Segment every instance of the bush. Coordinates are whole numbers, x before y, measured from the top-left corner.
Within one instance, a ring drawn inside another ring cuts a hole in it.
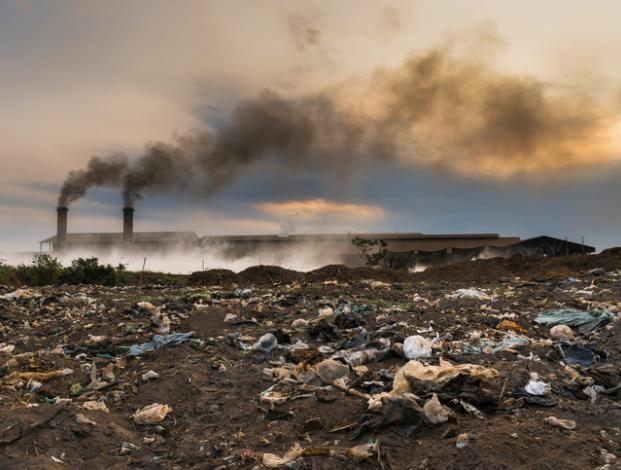
[[[32,263],[29,265],[21,265],[16,268],[15,273],[17,278],[20,283],[28,285],[37,286],[58,284],[63,273],[63,267],[57,259],[47,254],[39,254],[34,256]]]
[[[116,268],[108,264],[99,264],[97,257],[74,259],[69,267],[64,268],[57,259],[47,254],[40,254],[35,256],[31,264],[12,267],[0,260],[0,284],[9,284],[34,286],[66,284],[98,284],[110,286],[135,284],[139,285],[152,284],[158,284],[170,286],[185,286],[187,276],[157,272],[129,272],[124,265],[119,264]]]
[[[16,272],[15,268],[11,266],[6,264],[4,260],[0,259],[0,284],[8,285],[16,283]]]
[[[173,287],[181,287],[187,285],[187,276],[185,275],[148,271],[138,272],[129,272],[125,271],[124,284],[141,285],[161,285]]]
[[[100,265],[97,258],[93,257],[91,258],[79,258],[72,261],[71,266],[65,269],[62,275],[62,281],[71,284],[91,284],[114,285],[117,283],[117,271],[110,265]]]

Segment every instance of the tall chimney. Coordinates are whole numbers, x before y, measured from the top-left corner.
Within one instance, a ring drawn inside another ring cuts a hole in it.
[[[131,242],[133,239],[133,219],[134,207],[123,207],[123,240],[126,242]]]
[[[67,237],[67,224],[68,208],[60,205],[57,209],[57,225],[56,244],[55,248],[60,249],[65,245]]]

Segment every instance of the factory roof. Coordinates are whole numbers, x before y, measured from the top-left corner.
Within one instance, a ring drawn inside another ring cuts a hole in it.
[[[398,240],[408,240],[421,239],[425,240],[434,239],[491,239],[510,238],[516,241],[521,240],[517,237],[501,237],[496,233],[455,234],[426,234],[419,232],[385,232],[383,233],[346,233],[318,234],[264,235],[227,235],[207,236],[203,239],[210,240],[235,241],[275,241],[281,239],[288,239],[293,241],[320,240],[330,240],[351,239],[357,237],[369,239]]]
[[[172,241],[177,241],[197,238],[196,232],[183,232],[171,231],[169,232],[133,232],[133,242],[138,243]],[[66,237],[66,243],[121,243],[123,240],[123,233],[105,233],[68,233]],[[40,241],[40,243],[55,243],[57,238],[55,235]]]

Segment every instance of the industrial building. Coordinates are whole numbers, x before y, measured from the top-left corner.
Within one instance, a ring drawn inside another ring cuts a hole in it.
[[[39,250],[53,253],[76,250],[99,253],[117,249],[129,249],[142,252],[170,250],[174,248],[195,249],[217,247],[232,259],[264,253],[275,253],[311,247],[330,258],[351,266],[364,264],[364,258],[351,241],[357,237],[372,240],[384,240],[387,251],[385,262],[388,266],[399,269],[411,269],[421,266],[447,264],[482,257],[509,257],[515,254],[550,256],[594,253],[595,247],[546,236],[522,240],[518,237],[501,236],[495,233],[463,234],[381,233],[312,234],[280,236],[270,235],[197,236],[195,232],[133,232],[134,209],[130,207],[123,208],[123,231],[119,233],[68,233],[68,209],[60,206],[57,210],[57,234],[41,241]]]

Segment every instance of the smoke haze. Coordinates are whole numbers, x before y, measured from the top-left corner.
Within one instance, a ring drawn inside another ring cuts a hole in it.
[[[238,104],[223,127],[215,132],[208,129],[177,137],[171,142],[147,143],[144,154],[129,164],[117,156],[111,159],[92,158],[86,170],[72,171],[63,186],[60,202],[69,203],[84,195],[90,186],[120,185],[126,205],[131,205],[145,193],[154,191],[208,197],[232,183],[261,159],[273,155],[283,169],[321,168],[326,175],[336,174],[342,177],[352,173],[368,159],[383,161],[389,159],[412,167],[431,166],[473,177],[504,178],[519,174],[539,174],[564,168],[618,159],[618,149],[613,146],[613,129],[619,122],[618,110],[608,107],[594,96],[573,87],[550,84],[531,76],[499,74],[485,61],[460,56],[449,46],[430,49],[413,55],[397,68],[378,71],[369,78],[347,81],[303,97],[288,97],[269,91]]]

